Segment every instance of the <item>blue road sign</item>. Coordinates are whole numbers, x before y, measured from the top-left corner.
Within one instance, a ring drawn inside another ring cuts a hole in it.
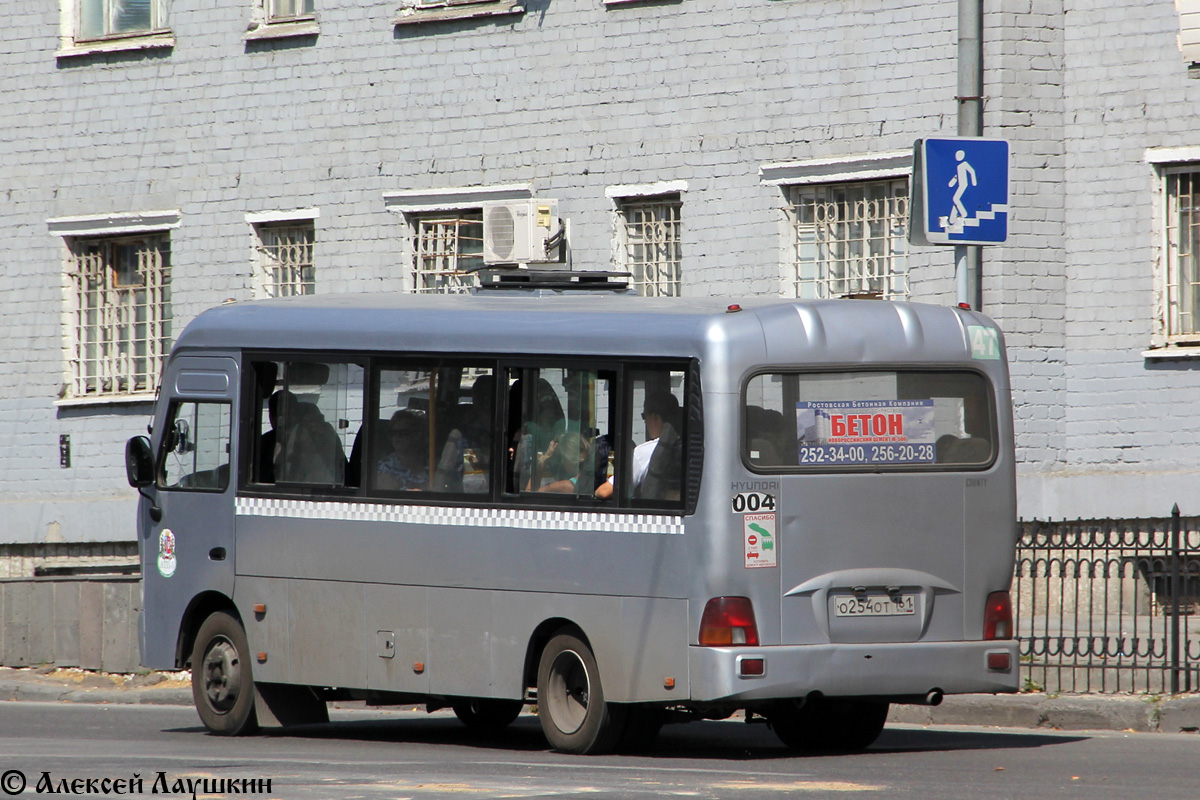
[[[925,244],[1002,244],[1007,238],[1009,202],[1009,144],[1006,140],[963,137],[918,140],[914,151],[914,174],[918,181],[910,237],[915,242]]]

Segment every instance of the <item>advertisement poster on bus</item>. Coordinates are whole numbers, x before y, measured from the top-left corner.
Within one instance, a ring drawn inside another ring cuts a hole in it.
[[[799,461],[800,465],[855,465],[933,463],[936,458],[935,445],[936,437],[934,400],[867,400],[796,402]]]

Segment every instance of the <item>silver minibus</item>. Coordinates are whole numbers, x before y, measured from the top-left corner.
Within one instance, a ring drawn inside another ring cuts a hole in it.
[[[138,525],[144,593],[139,636],[144,667],[191,670],[194,701],[205,727],[223,735],[327,720],[326,703],[339,698],[451,708],[468,727],[500,729],[533,704],[550,747],[574,754],[648,747],[664,723],[745,715],[766,722],[793,749],[865,749],[883,730],[890,703],[936,703],[949,693],[1016,691],[1018,665],[1009,594],[1014,559],[1015,475],[1010,392],[1002,334],[986,316],[961,308],[865,300],[640,298],[606,287],[564,289],[481,290],[471,295],[369,294],[301,297],[225,304],[200,314],[180,335],[165,367],[149,436],[133,437],[125,450],[129,481],[141,492]]]

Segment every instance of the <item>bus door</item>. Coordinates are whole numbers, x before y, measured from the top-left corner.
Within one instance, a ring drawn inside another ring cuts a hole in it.
[[[973,596],[990,582],[968,571],[968,554],[998,574],[1009,568],[1004,553],[1011,549],[1011,515],[1004,512],[1002,485],[993,475],[994,491],[986,486],[1000,452],[995,399],[989,380],[978,371],[914,369],[775,373],[757,375],[747,385],[745,457],[756,473],[752,491],[734,498],[735,512],[746,533],[746,566],[777,566],[782,596],[782,643],[955,641],[963,639],[976,610],[982,615],[984,598]]]
[[[167,629],[144,632],[143,666],[155,668],[174,667],[176,637],[189,602],[202,592],[213,591],[233,597],[233,523],[235,486],[231,466],[234,462],[232,421],[236,416],[238,379],[236,362],[230,358],[177,357],[170,362],[163,382],[161,407],[166,413],[156,421],[160,431],[156,465],[157,506],[162,515],[144,528],[141,545],[145,608],[156,608],[154,617]]]

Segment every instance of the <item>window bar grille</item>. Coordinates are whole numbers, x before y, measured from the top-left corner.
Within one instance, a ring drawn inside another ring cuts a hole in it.
[[[908,203],[906,180],[794,188],[791,201],[795,227],[797,295],[806,298],[857,296],[903,299],[908,295],[906,255]]]
[[[1188,335],[1197,333],[1196,317],[1200,306],[1200,267],[1197,262],[1200,251],[1200,188],[1196,179],[1200,173],[1182,172],[1168,175],[1168,222],[1167,226],[1169,259],[1172,273],[1168,282],[1169,335]]]
[[[312,294],[315,290],[314,244],[315,236],[312,225],[304,226],[269,227],[261,229],[263,281],[268,297],[282,297]]]
[[[418,219],[416,224],[415,263],[413,278],[414,291],[418,293],[464,293],[477,285],[476,270],[482,266],[483,237],[481,212],[467,212],[454,217],[434,217]]]
[[[73,351],[68,355],[71,382],[70,391],[73,396],[128,393],[153,390],[163,361],[169,337],[169,254],[163,244],[149,240],[78,243],[73,254],[71,271]],[[120,274],[120,256],[131,257],[132,272]]]
[[[626,265],[633,278],[634,285],[643,296],[680,296],[682,287],[681,272],[682,261],[681,246],[681,217],[682,203],[677,195],[659,198],[626,202],[620,208],[625,227],[626,251]]]

